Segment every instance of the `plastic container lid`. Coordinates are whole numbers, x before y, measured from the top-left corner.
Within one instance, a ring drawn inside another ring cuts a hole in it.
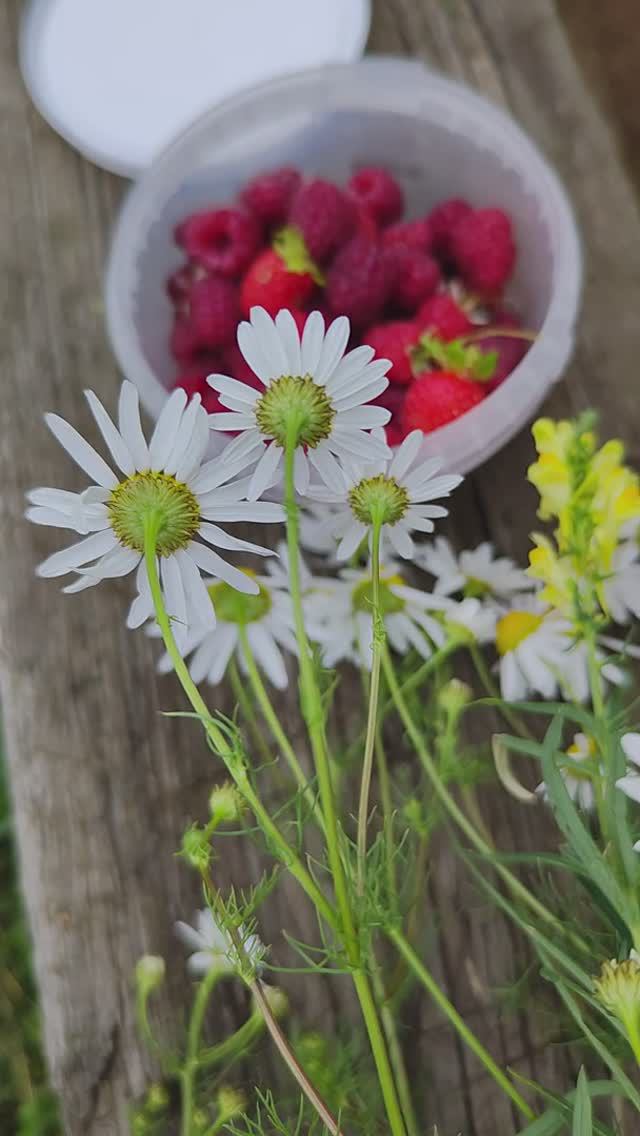
[[[134,177],[146,168],[167,143],[196,117],[226,97],[263,80],[332,62],[349,62],[362,56],[370,25],[370,0],[115,0],[31,0],[24,12],[21,33],[21,63],[26,84],[39,111],[66,140],[96,163],[116,173]]]

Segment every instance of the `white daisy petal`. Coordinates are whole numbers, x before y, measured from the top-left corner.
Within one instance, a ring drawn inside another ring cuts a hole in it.
[[[49,428],[59,442],[83,471],[100,486],[107,489],[113,489],[118,483],[116,476],[103,459],[87,441],[68,423],[57,414],[47,413],[44,418]]]
[[[348,560],[353,556],[367,535],[367,528],[363,523],[353,519],[347,531],[340,542],[336,552],[336,557],[340,560]]]
[[[149,449],[151,468],[155,470],[163,469],[173,448],[187,402],[187,393],[181,388],[177,388],[171,394],[165,403],[159,417],[152,435]]]
[[[253,414],[234,411],[213,413],[208,416],[209,425],[211,429],[223,431],[240,431],[254,426],[255,420]]]
[[[415,549],[414,543],[406,529],[397,524],[385,526],[385,533],[388,537],[396,553],[404,559],[409,559],[413,556]]]
[[[207,518],[214,521],[225,521],[229,522],[238,521],[262,523],[279,523],[285,521],[285,512],[283,506],[270,502],[261,501],[253,502],[248,501],[218,507],[214,506],[208,508],[206,514]]]
[[[350,324],[348,318],[341,315],[332,322],[326,333],[317,366],[312,373],[316,382],[320,385],[325,385],[334,373],[343,357],[349,340],[350,332]]]
[[[255,501],[269,488],[275,483],[278,470],[280,466],[283,453],[282,448],[272,441],[265,449],[253,472],[247,493],[247,498],[251,501]]]
[[[180,649],[188,629],[187,606],[180,565],[174,554],[161,560],[161,579],[165,604],[171,623],[172,632]]]
[[[341,413],[358,407],[364,402],[370,402],[384,392],[389,384],[386,378],[382,377],[372,382],[366,384],[366,387],[357,389],[340,397],[332,397],[333,404],[337,412]]]
[[[287,374],[287,356],[276,327],[274,321],[262,307],[254,307],[249,315],[256,335],[260,343],[262,352],[268,361],[270,372],[270,378],[275,378]]]
[[[190,554],[181,548],[175,554],[180,570],[187,605],[189,620],[189,626],[198,626],[209,631],[216,627],[216,617],[210,595],[197,567]]]
[[[246,551],[264,557],[269,557],[274,555],[273,551],[255,543],[231,536],[218,526],[210,523],[203,523],[200,528],[200,535],[209,543],[217,547],[232,551]]]
[[[346,410],[340,410],[338,418],[340,429],[347,425],[367,430],[377,426],[384,426],[389,422],[391,415],[390,411],[384,407],[371,405],[362,405]],[[384,440],[378,439],[379,445],[385,446]]]
[[[253,407],[260,396],[260,392],[246,383],[224,375],[214,373],[208,376],[206,383],[222,395],[233,399],[234,403],[241,404],[246,407]]]
[[[319,473],[326,486],[335,493],[341,494],[345,489],[343,473],[340,466],[324,443],[320,443],[317,447],[310,449],[307,456],[309,461]]]
[[[622,791],[627,796],[636,802],[640,803],[640,776],[636,773],[630,773],[616,781],[616,787]]]
[[[349,393],[351,385],[360,379],[375,355],[374,349],[367,345],[361,345],[346,354],[333,373],[326,386],[327,391],[333,397],[337,398],[344,394]]]
[[[318,366],[321,357],[325,331],[325,325],[324,320],[320,312],[314,311],[308,317],[304,327],[301,344],[301,370],[303,375],[314,375]]]
[[[280,335],[282,345],[286,355],[287,363],[287,373],[293,376],[297,376],[302,374],[300,338],[295,321],[290,311],[283,308],[276,316],[275,323]]]
[[[36,570],[39,576],[49,578],[63,575],[107,553],[117,545],[117,539],[112,530],[108,529],[92,535],[70,547],[53,554],[40,564]]]
[[[295,451],[294,460],[294,483],[296,491],[300,496],[306,496],[309,488],[310,478],[310,471],[307,456],[301,448]]]
[[[136,568],[140,561],[140,553],[136,551],[119,545],[107,553],[92,567],[79,570],[81,575],[93,578],[97,582],[106,579],[120,578],[128,574]]]
[[[269,381],[273,376],[271,366],[267,356],[262,347],[252,325],[247,321],[243,321],[238,328],[237,337],[238,345],[246,361],[252,370],[264,385],[268,385]]]
[[[141,427],[139,403],[139,397],[137,389],[131,382],[125,380],[122,384],[120,392],[118,423],[120,433],[133,460],[136,470],[142,472],[150,468],[150,458],[149,449]]]
[[[424,440],[424,436],[421,430],[414,430],[405,437],[392,460],[389,469],[389,476],[399,480],[405,476],[417,457]],[[440,462],[435,461],[435,470],[440,468]]]
[[[622,749],[627,759],[637,766],[640,766],[640,733],[631,732],[624,735],[621,740]]]
[[[175,475],[178,468],[184,461],[190,462],[190,449],[196,426],[198,415],[203,413],[200,394],[196,394],[192,398],[183,413],[178,431],[174,440],[174,444],[164,466],[165,472],[169,474]]]
[[[123,474],[130,477],[135,471],[135,465],[132,457],[120,434],[103,405],[93,391],[85,390],[85,395],[95,420],[114,461]]]
[[[277,689],[285,689],[288,681],[286,668],[282,654],[274,639],[258,621],[249,625],[247,629],[247,637],[252,651],[260,668],[265,672],[272,683]]]
[[[130,629],[136,629],[140,627],[148,620],[152,618],[154,611],[154,605],[144,559],[142,559],[138,567],[136,578],[136,586],[137,594],[130,607],[126,622],[126,626]]]
[[[189,483],[191,476],[200,469],[202,461],[208,449],[210,434],[206,412],[200,407],[200,412],[197,416],[191,438],[182,458],[177,467],[175,473],[176,479],[182,483]]]
[[[237,590],[246,594],[259,595],[259,587],[255,580],[249,577],[243,572],[229,564],[212,549],[207,546],[192,542],[189,547],[189,553],[194,562],[204,571],[216,578],[224,581]]]

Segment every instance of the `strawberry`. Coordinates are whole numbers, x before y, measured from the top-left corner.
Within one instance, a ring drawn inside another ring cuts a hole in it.
[[[261,228],[254,216],[245,210],[237,208],[224,208],[192,214],[176,228],[175,239],[185,250],[190,258],[211,272],[230,277],[239,277],[254,257],[261,242]]]
[[[450,246],[453,259],[466,285],[471,289],[489,296],[499,294],[511,275],[515,264],[516,252],[511,221],[504,211],[497,209],[483,209],[473,211],[460,219],[451,232]]]
[[[310,271],[291,271],[280,254],[274,249],[269,248],[260,253],[248,270],[241,285],[240,304],[242,312],[247,317],[254,305],[262,306],[274,318],[281,308],[302,309],[311,296],[317,283]]]
[[[327,277],[326,299],[330,310],[335,316],[347,315],[355,328],[360,328],[379,319],[394,283],[394,270],[381,245],[362,236],[355,236],[340,251],[334,260]]]
[[[474,329],[474,325],[465,312],[448,293],[442,292],[431,297],[423,304],[418,313],[415,321],[421,332],[428,332],[446,341],[452,340],[462,336]]]
[[[485,392],[481,384],[471,382],[447,371],[434,371],[425,373],[417,378],[408,390],[404,402],[402,416],[402,424],[406,434],[417,428],[427,434],[456,419],[484,400]]]
[[[404,205],[403,191],[395,179],[386,169],[379,167],[366,167],[354,174],[347,184],[347,193],[372,216],[377,225],[382,226],[395,222],[402,216]]]
[[[413,322],[405,321],[392,321],[371,327],[362,337],[363,342],[374,348],[377,357],[391,360],[393,366],[388,373],[388,377],[391,383],[406,384],[410,383],[413,378],[411,365],[410,352],[415,346],[419,337],[418,329]]]
[[[293,199],[301,184],[301,175],[294,167],[283,167],[257,175],[243,189],[240,196],[243,203],[267,228],[285,223]]]

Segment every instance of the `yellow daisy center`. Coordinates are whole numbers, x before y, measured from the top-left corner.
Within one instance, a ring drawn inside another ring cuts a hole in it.
[[[536,631],[542,622],[542,616],[526,611],[513,611],[508,613],[498,621],[496,631],[496,643],[499,654],[503,656],[517,648],[519,644]]]
[[[219,619],[224,622],[238,624],[243,626],[261,619],[271,610],[272,600],[268,590],[261,585],[257,595],[249,595],[238,591],[225,582],[218,582],[208,587],[214,609]],[[252,579],[256,579],[256,574],[249,569],[242,569],[245,575]]]
[[[173,476],[163,472],[145,471],[126,478],[113,489],[107,501],[111,525],[121,544],[140,553],[144,551],[145,523],[151,514],[158,518],[157,545],[158,556],[166,557],[187,546],[197,533],[201,520],[199,503],[192,490]]]
[[[311,376],[283,376],[271,382],[256,403],[256,421],[262,434],[275,440],[278,445],[285,447],[292,431],[296,439],[296,445],[314,448],[323,440],[329,437],[336,412],[323,387],[314,382]]]

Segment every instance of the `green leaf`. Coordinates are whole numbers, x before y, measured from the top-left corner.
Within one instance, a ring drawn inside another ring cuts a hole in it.
[[[519,1132],[518,1136],[553,1136],[565,1130],[571,1115],[570,1111],[576,1101],[576,1090],[572,1090],[563,1099],[548,1091],[543,1092],[544,1099],[551,1102],[550,1107],[545,1113]],[[615,1097],[626,1097],[625,1091],[614,1081],[603,1079],[588,1083],[587,1088],[590,1100]],[[610,1136],[612,1130],[600,1122],[595,1122],[594,1129],[597,1134],[602,1133]],[[522,1080],[527,1086],[532,1083],[516,1074],[518,1080]],[[540,1086],[532,1085],[540,1093]]]
[[[491,380],[495,372],[498,361],[498,351],[484,352],[476,348],[473,355],[470,360],[473,378],[478,381],[485,382]]]
[[[628,902],[615,877],[607,865],[601,852],[585,827],[571,798],[556,764],[555,755],[559,749],[563,720],[559,713],[551,724],[545,737],[542,762],[544,779],[546,784],[550,803],[559,826],[574,853],[598,888],[608,897],[622,919],[628,924],[630,915]]]
[[[593,1118],[591,1100],[589,1093],[588,1080],[584,1067],[581,1067],[578,1078],[574,1106],[572,1130],[572,1136],[593,1136]]]

